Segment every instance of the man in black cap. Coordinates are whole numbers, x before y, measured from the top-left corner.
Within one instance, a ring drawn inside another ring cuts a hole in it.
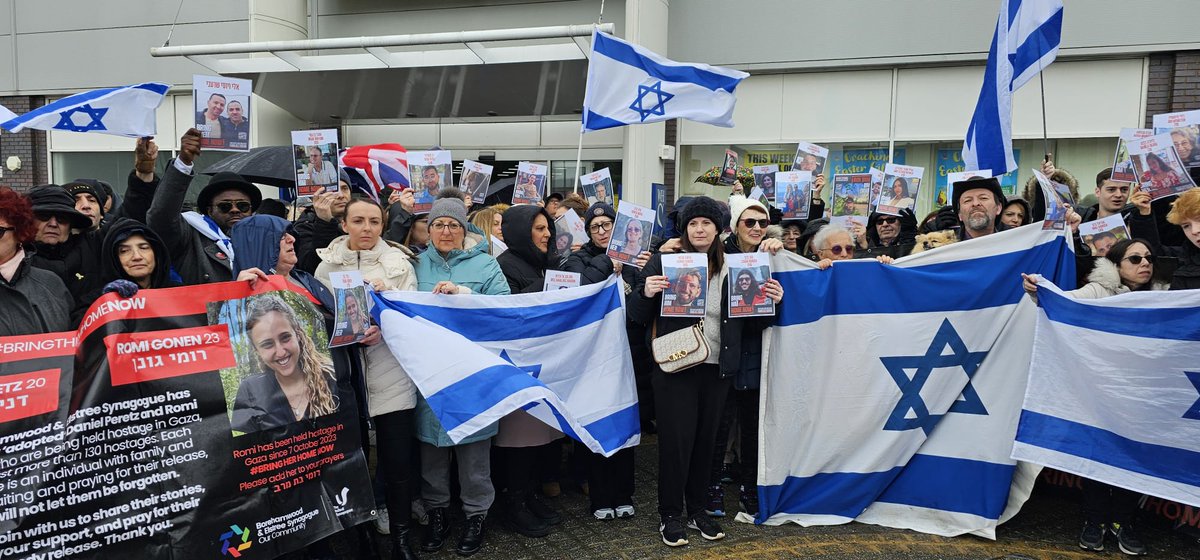
[[[196,212],[181,212],[186,192],[194,176],[193,163],[200,153],[201,133],[194,128],[188,130],[181,138],[179,156],[168,165],[161,184],[156,191],[147,216],[147,223],[164,241],[180,276],[186,285],[233,280],[232,262],[236,257],[228,234],[234,223],[254,214],[262,200],[262,195],[256,186],[235,173],[223,172],[216,174],[197,197]]]
[[[953,183],[953,207],[960,224],[960,237],[964,240],[985,236],[1008,228],[999,221],[999,215],[1007,201],[996,178],[977,178]]]
[[[32,266],[53,272],[61,278],[64,284],[76,299],[74,307],[84,303],[83,298],[100,287],[100,236],[95,232],[88,232],[92,226],[91,219],[76,210],[72,196],[62,186],[50,184],[36,187],[28,193],[34,215],[36,230],[34,242],[35,253],[31,262]],[[80,230],[77,234],[73,229]]]
[[[544,207],[551,216],[557,217],[559,208],[565,197],[560,193],[555,192],[547,195],[544,199]]]
[[[74,199],[74,205],[76,210],[91,219],[91,226],[84,231],[98,229],[104,217],[104,207],[107,200],[107,193],[100,185],[100,181],[95,180],[77,179],[63,186]]]

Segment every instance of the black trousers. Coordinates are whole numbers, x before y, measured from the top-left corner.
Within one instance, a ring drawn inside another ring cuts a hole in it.
[[[757,480],[759,411],[759,390],[737,390],[733,392],[737,410],[737,419],[740,449],[739,453],[740,463],[738,474],[739,482],[744,489],[749,492],[756,492]]]
[[[702,514],[706,503],[712,458],[720,416],[731,383],[730,379],[720,379],[718,365],[702,364],[674,374],[667,374],[656,368],[652,378],[655,401],[659,440],[658,500],[660,517]]]
[[[607,458],[601,455],[588,452],[589,458],[589,494],[592,511],[633,504],[634,482],[635,448],[631,447],[621,450]]]
[[[1115,523],[1119,524],[1132,523],[1136,514],[1141,494],[1101,482],[1082,478],[1082,493],[1083,511],[1086,521],[1093,524],[1104,524]]]
[[[721,475],[725,462],[726,453],[729,448],[730,439],[738,414],[737,410],[738,403],[734,396],[735,391],[730,383],[728,390],[729,392],[721,409],[718,423],[710,469],[710,486],[717,486],[721,484]],[[737,458],[733,464],[740,462],[740,453],[735,446],[734,451]]]
[[[391,527],[405,527],[409,525],[412,511],[412,463],[415,447],[415,408],[385,414],[374,417],[378,455],[378,467],[382,473],[385,487],[386,505]]]
[[[539,462],[545,453],[543,446],[527,447],[504,447],[492,446],[492,475],[494,486],[498,492],[503,491],[505,499],[510,501],[511,505],[524,503],[526,496],[534,490]]]

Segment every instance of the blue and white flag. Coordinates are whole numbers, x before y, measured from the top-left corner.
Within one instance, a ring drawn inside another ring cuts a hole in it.
[[[1017,166],[1012,149],[1012,94],[1055,60],[1061,40],[1063,9],[1062,0],[1001,0],[999,15],[994,36],[990,46],[981,92],[967,132],[962,154],[966,169],[990,169],[997,176],[1015,170]]]
[[[733,91],[748,74],[737,70],[706,65],[675,62],[639,46],[596,30],[593,34],[583,111],[582,131],[586,132],[627,125],[681,118],[728,128],[734,126],[732,118],[736,99]]]
[[[1074,278],[1074,257],[1061,233],[1034,224],[899,259],[889,266],[870,260],[839,261],[823,272],[811,262],[783,252],[773,258],[772,267],[786,294],[778,310],[777,323],[767,334],[761,396],[759,473],[760,524],[828,525],[856,521],[949,536],[972,533],[993,539],[995,526],[1017,510],[1031,491],[1034,473],[1021,472],[1010,456],[1031,347],[1035,309],[1022,290],[1020,273],[1034,271],[1050,277]]]
[[[1078,300],[1043,281],[1038,290],[1040,306],[1028,386],[1012,457],[1154,496],[1200,507],[1200,290],[1136,292],[1097,300]]]
[[[42,130],[59,130],[75,132],[91,132],[130,137],[152,136],[156,134],[156,112],[169,88],[168,84],[150,82],[127,86],[93,90],[66,97],[24,114],[0,121],[0,127],[14,133],[27,128]]]
[[[590,450],[607,456],[641,441],[636,389],[625,328],[624,293],[618,276],[606,282],[577,288],[508,296],[448,295],[414,292],[389,292],[375,297],[374,312],[388,346],[420,391],[452,440],[458,442],[519,408],[586,445]]]

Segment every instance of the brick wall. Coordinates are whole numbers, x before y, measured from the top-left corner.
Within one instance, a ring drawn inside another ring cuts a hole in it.
[[[0,185],[10,186],[18,190],[24,190],[37,185],[48,183],[47,136],[44,131],[26,130],[12,135],[6,131],[0,133],[0,165],[3,165],[3,175],[0,179]],[[0,104],[18,114],[22,114],[45,104],[45,98],[37,96],[18,96],[14,97],[0,97]],[[9,171],[5,164],[10,156],[18,156],[21,161],[21,170],[14,172]]]
[[[1200,51],[1182,51],[1171,53],[1158,53],[1150,55],[1149,79],[1147,97],[1145,127],[1151,127],[1153,114],[1200,109]]]

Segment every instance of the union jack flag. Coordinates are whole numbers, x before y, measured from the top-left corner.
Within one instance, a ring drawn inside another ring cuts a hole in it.
[[[410,182],[406,149],[398,144],[391,143],[348,147],[339,153],[339,165],[352,175],[358,174],[369,187],[366,193],[379,203],[384,187],[390,187],[395,190],[401,190],[410,187]]]

